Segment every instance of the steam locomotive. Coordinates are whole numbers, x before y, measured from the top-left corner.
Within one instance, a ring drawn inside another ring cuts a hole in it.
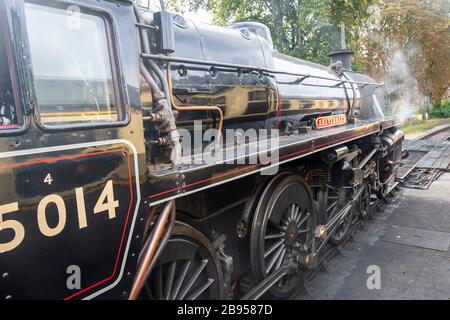
[[[332,64],[328,67],[280,54],[273,47],[269,29],[261,24],[248,22],[222,27],[197,23],[166,10],[162,0],[160,12],[150,12],[130,0],[5,0],[0,3],[0,273],[0,294],[3,299],[197,299],[256,298],[265,294],[285,299],[301,284],[303,271],[315,268],[325,247],[342,244],[356,220],[367,218],[372,198],[384,198],[395,181],[395,173],[401,160],[403,135],[395,118],[383,116],[383,109],[390,104],[384,85],[365,75],[351,71],[351,50],[340,50],[330,55]]]

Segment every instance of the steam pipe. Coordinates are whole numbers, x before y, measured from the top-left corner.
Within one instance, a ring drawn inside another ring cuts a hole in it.
[[[143,63],[141,61],[140,68],[140,72],[143,77],[145,80],[149,85],[152,91],[154,96],[156,99],[157,100],[164,98],[164,93],[162,92],[157,84],[153,78],[145,67]]]
[[[217,111],[219,114],[219,118],[218,135],[216,143],[218,145],[221,139],[223,125],[223,121],[224,117],[223,112],[221,108],[217,106],[177,106],[176,102],[172,93],[173,87],[173,85],[171,73],[171,66],[168,62],[167,67],[168,79],[169,87],[171,94],[170,93],[170,98],[173,108],[180,111],[194,111],[198,110],[213,111]]]
[[[280,71],[257,67],[255,66],[243,65],[210,61],[194,59],[174,57],[170,57],[165,55],[157,54],[144,54],[146,53],[140,55],[144,59],[149,59],[165,61],[182,63],[198,65],[204,65],[227,68],[241,70],[249,70],[256,71],[260,73],[264,73],[302,77],[307,76],[311,78],[326,80],[330,81],[334,81],[338,83],[343,81],[341,79],[305,74],[284,71]],[[345,83],[350,83],[364,85],[385,86],[384,83],[369,82],[353,81],[346,80]]]
[[[154,256],[158,245],[163,235],[164,229],[170,214],[174,212],[175,204],[173,200],[166,203],[160,214],[151,234],[145,245],[139,262],[138,267],[134,281],[129,298],[129,300],[136,300],[138,297],[149,276],[149,268],[152,264],[154,260]],[[172,218],[171,222],[172,226],[173,224]]]
[[[356,102],[356,91],[353,83],[349,82],[350,85],[352,89],[353,98],[352,101],[351,108],[349,108],[347,116],[349,116],[353,117],[354,109]],[[346,74],[345,75],[345,70],[342,74],[346,80],[350,81]],[[344,86],[345,88],[345,85]],[[346,91],[346,88],[345,89]]]
[[[166,9],[165,5],[164,0],[159,0],[160,5],[161,9],[161,11],[164,11],[162,12],[166,11]]]
[[[158,96],[157,100],[163,98],[163,93],[152,76],[148,71],[144,64],[141,62],[140,69],[141,74],[149,85],[154,95]],[[150,52],[146,50],[150,48],[149,43],[147,35],[146,36],[147,31],[142,29],[143,28],[138,28],[138,30],[142,45],[142,49],[143,53]],[[141,13],[136,3],[133,3],[133,7],[136,18],[138,24],[143,24],[143,18]]]
[[[151,263],[149,267],[148,268],[146,277],[147,279],[154,268],[156,263],[159,259],[172,233],[175,223],[176,212],[175,205],[174,207],[173,205],[172,210],[170,217],[169,225],[166,232],[161,240],[160,244],[158,246]]]
[[[165,97],[169,97],[169,88],[167,83],[167,79],[165,78],[164,74],[156,64],[150,60],[146,60],[150,66],[151,70],[151,76],[154,78],[159,78]],[[142,44],[142,52],[145,54],[150,54],[150,47],[147,30],[143,28],[139,27],[139,33],[141,38]],[[146,25],[145,20],[136,3],[134,3],[133,6],[137,20],[139,25]],[[162,90],[159,87],[158,91]]]

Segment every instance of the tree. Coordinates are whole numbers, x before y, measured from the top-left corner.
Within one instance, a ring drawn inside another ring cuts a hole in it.
[[[213,13],[214,22],[221,25],[228,25],[235,22],[248,21],[256,21],[266,24],[272,32],[274,46],[280,52],[324,64],[328,63],[328,54],[340,47],[340,23],[345,22],[347,29],[347,37],[351,43],[358,25],[366,15],[366,9],[373,0],[336,0],[332,1],[326,0],[170,0],[169,7],[179,10],[184,7],[194,11],[203,8]]]
[[[411,100],[420,101],[418,95],[424,96],[434,102],[441,98],[449,84],[450,64],[450,1],[446,0],[268,0],[168,0],[169,7],[181,10],[186,7],[194,11],[200,8],[206,9],[213,14],[214,22],[221,25],[228,25],[235,22],[246,21],[257,21],[265,24],[271,29],[275,48],[280,52],[323,64],[329,64],[327,55],[340,47],[340,24],[345,23],[348,46],[355,51],[355,65],[357,71],[367,72],[381,81],[391,81],[409,89],[409,93],[417,91],[417,95]]]
[[[404,94],[414,94],[413,102],[421,102],[419,95],[426,97],[428,101],[435,102],[441,98],[448,86],[450,71],[450,2],[443,0],[399,0],[395,1],[377,0],[375,9],[371,9],[372,17],[363,26],[360,31],[356,58],[366,71],[375,76],[380,80],[391,81],[395,84],[404,87]],[[422,101],[422,110],[424,114],[425,109]]]

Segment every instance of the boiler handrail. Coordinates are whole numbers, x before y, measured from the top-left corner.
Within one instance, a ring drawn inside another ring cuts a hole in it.
[[[379,87],[383,87],[386,85],[384,83],[372,82],[366,82],[349,80],[345,80],[338,78],[334,78],[314,75],[283,71],[272,70],[255,66],[235,64],[218,62],[203,60],[162,55],[163,54],[150,54],[144,53],[140,55],[144,59],[150,59],[168,62],[184,63],[189,64],[200,65],[204,65],[214,67],[227,68],[231,69],[245,71],[243,70],[252,71],[256,71],[261,74],[278,75],[284,75],[300,77],[320,79],[322,80],[333,81],[340,84],[344,83],[362,85],[366,86],[371,85]],[[312,83],[311,86],[315,86]],[[335,87],[335,85],[329,87]]]

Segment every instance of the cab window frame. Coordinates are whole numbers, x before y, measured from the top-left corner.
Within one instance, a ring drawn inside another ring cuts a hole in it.
[[[35,79],[31,56],[31,50],[29,40],[29,36],[26,24],[26,19],[24,23],[27,52],[30,63],[30,75],[32,84],[33,106],[34,112],[33,112],[35,124],[43,131],[48,132],[73,131],[83,129],[108,128],[123,127],[129,124],[131,120],[130,116],[129,103],[125,102],[126,96],[125,84],[123,81],[122,69],[120,65],[121,61],[117,38],[116,22],[114,18],[110,13],[103,9],[83,3],[69,1],[39,0],[25,0],[23,4],[23,15],[25,19],[25,4],[29,3],[45,7],[67,10],[68,6],[75,5],[80,8],[81,13],[91,15],[102,19],[105,27],[105,34],[109,59],[109,67],[111,71],[112,81],[112,88],[115,100],[115,108],[117,112],[118,119],[113,121],[101,121],[70,123],[51,124],[45,123],[42,119],[38,101],[37,100]]]
[[[29,128],[30,123],[29,118],[29,112],[27,112],[25,107],[27,104],[26,98],[27,94],[20,89],[19,83],[23,82],[23,79],[20,79],[19,75],[20,73],[16,58],[17,58],[13,51],[17,51],[16,44],[11,26],[10,16],[8,13],[10,8],[6,3],[2,2],[0,5],[0,32],[3,38],[5,46],[7,65],[7,70],[9,74],[9,79],[11,87],[14,106],[17,119],[17,127],[11,128],[0,128],[0,137],[7,136],[18,136],[26,132]]]

